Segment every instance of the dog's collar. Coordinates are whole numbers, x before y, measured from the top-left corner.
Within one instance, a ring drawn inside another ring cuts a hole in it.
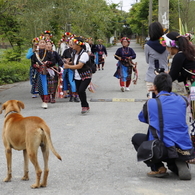
[[[12,111],[8,112],[4,117],[6,118],[9,114],[15,113],[19,113],[16,111]]]

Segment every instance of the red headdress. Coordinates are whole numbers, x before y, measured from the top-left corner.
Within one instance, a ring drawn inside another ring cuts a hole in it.
[[[121,41],[121,44],[123,40],[129,41],[127,42],[130,43],[130,39],[127,37],[122,37],[120,41]]]

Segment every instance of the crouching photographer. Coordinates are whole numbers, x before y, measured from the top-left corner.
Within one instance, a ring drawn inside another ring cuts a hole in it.
[[[172,92],[172,80],[169,74],[165,73],[160,73],[155,77],[153,85],[154,85],[154,91],[156,98],[149,99],[144,105],[142,110],[138,116],[139,120],[149,125],[147,134],[140,133],[136,133],[132,138],[132,143],[134,147],[137,152],[138,161],[144,161],[145,164],[151,168],[151,172],[146,174],[150,177],[163,177],[168,176],[167,169],[178,175],[180,180],[191,180],[191,175],[190,171],[186,162],[194,158],[194,151],[190,137],[188,133],[188,126],[186,122],[186,110],[188,103],[185,97],[176,94]],[[166,151],[165,155],[158,160],[154,161],[153,156],[154,150],[155,145],[152,145],[152,151],[148,153],[145,153],[145,149],[142,144],[148,144],[150,140],[157,140],[162,142]],[[165,168],[164,162],[168,163],[167,164],[167,168]]]

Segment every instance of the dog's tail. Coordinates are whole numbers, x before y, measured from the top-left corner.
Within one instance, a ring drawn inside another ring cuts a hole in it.
[[[44,131],[46,138],[48,142],[49,147],[55,156],[60,160],[62,160],[61,156],[58,154],[54,147],[51,139],[49,127],[48,127],[46,124],[44,128],[41,129]]]

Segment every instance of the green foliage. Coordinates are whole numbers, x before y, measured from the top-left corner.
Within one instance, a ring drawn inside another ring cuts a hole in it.
[[[132,8],[129,13],[129,15],[127,19],[127,23],[129,23],[131,28],[133,32],[139,35],[143,35],[147,36],[148,22],[149,4],[149,0],[143,0],[139,3],[134,4]],[[153,8],[154,10],[154,5]],[[158,0],[154,0],[156,1]]]
[[[20,0],[3,0],[5,1],[0,1],[0,33],[2,37],[7,39],[11,45],[13,47],[17,47],[15,51],[16,53],[17,51],[19,55],[21,55],[22,49],[21,49],[23,42],[24,37],[21,37],[20,32],[22,28],[19,18],[19,15],[21,15],[23,10],[22,4],[21,4]]]
[[[71,1],[65,0],[41,0],[43,1],[35,0],[0,0],[0,35],[6,38],[14,48],[16,45],[20,47],[18,51],[20,54],[22,51],[22,46],[26,45],[30,46],[31,41],[33,38],[38,36],[46,30],[50,30],[54,36],[53,37],[55,45],[60,40],[63,33],[71,30],[71,33],[78,35],[81,35],[85,37],[91,37],[95,39],[100,38],[106,40],[110,37],[113,36],[116,31],[119,33],[125,28],[123,26],[125,22],[124,16],[125,12],[118,10],[118,4],[114,4],[108,5],[105,0],[75,0],[73,4]]]
[[[23,60],[20,62],[5,62],[5,61],[0,63],[0,73],[1,71],[0,78],[0,85],[5,84],[10,84],[15,82],[24,81],[29,79],[29,71],[30,65],[29,60]]]
[[[21,59],[21,55],[18,51],[18,47],[16,45],[16,47],[5,50],[2,55],[2,60],[5,61],[20,61]]]

